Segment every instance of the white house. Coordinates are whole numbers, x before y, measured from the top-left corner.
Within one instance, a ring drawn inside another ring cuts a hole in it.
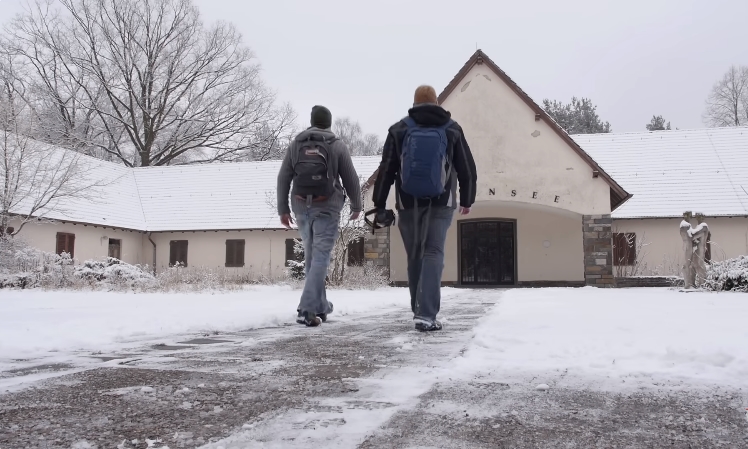
[[[469,217],[457,217],[447,237],[444,284],[467,286],[525,285],[613,285],[616,274],[666,275],[678,273],[683,251],[678,226],[685,211],[704,214],[712,232],[711,257],[718,260],[748,253],[748,132],[748,128],[731,128],[569,136],[482,51],[476,51],[441,94],[439,101],[463,127],[478,167],[478,199]],[[55,220],[26,226],[21,235],[45,251],[72,251],[76,260],[116,256],[127,262],[165,267],[178,260],[190,265],[248,270],[271,277],[282,275],[295,231],[282,230],[268,198],[273,198],[279,161],[168,167],[131,168],[93,159],[93,175],[111,181],[97,202],[74,201],[49,217]],[[388,269],[391,281],[399,285],[407,281],[405,252],[397,229],[385,229],[368,238],[362,251],[367,258]],[[353,158],[357,171],[370,184],[375,180],[379,157]]]

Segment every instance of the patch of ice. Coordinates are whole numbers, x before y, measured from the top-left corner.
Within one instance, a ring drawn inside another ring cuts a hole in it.
[[[74,442],[70,449],[97,449],[95,448],[97,447],[85,440],[82,440],[75,443]]]

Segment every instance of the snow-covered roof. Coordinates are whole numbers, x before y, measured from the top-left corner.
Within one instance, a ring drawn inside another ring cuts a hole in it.
[[[260,162],[206,164],[202,165],[134,168],[133,170],[149,232],[151,231],[249,229],[281,228],[275,207],[277,175],[282,161],[265,161]],[[365,180],[376,170],[381,160],[380,156],[367,157],[354,157],[353,162],[359,177]],[[272,205],[267,201],[270,197]]]
[[[748,215],[748,127],[734,127],[613,134],[573,135],[573,139],[627,190],[634,196],[613,213],[613,218],[681,217],[685,211],[699,212],[709,216],[729,216]]]
[[[46,213],[45,218],[144,231],[178,231],[246,229],[272,229],[281,227],[274,207],[277,175],[282,161],[206,164],[202,165],[134,168],[81,155],[84,160],[85,172],[89,182],[100,181],[107,185],[91,190],[91,200],[77,199],[61,201],[55,209]],[[363,183],[377,168],[381,160],[380,156],[352,158],[354,165]],[[57,152],[70,151],[50,146],[50,151]],[[268,203],[268,198],[272,199],[272,205]]]
[[[268,197],[274,202],[276,179],[281,161],[207,164],[203,165],[133,168],[84,156],[88,175],[108,183],[91,202],[79,199],[65,201],[60,210],[46,214],[48,218],[144,231],[177,231],[281,228],[274,207],[268,204]],[[679,217],[686,211],[700,212],[710,216],[748,216],[748,127],[615,134],[573,135],[573,139],[633,196],[612,214],[616,218]],[[379,156],[353,158],[356,169],[363,182],[375,172],[381,160]]]

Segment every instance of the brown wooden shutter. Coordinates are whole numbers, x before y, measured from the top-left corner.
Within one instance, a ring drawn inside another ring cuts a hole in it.
[[[74,234],[66,233],[57,233],[56,244],[56,253],[61,254],[65,252],[69,253],[72,260],[74,258],[75,236]]]
[[[184,240],[180,242],[180,257],[179,262],[183,262],[184,266],[187,266],[188,262],[188,240]]]
[[[187,266],[188,244],[188,240],[178,240],[176,241],[170,241],[170,259],[169,263],[171,267],[172,266],[179,262],[186,266]]]
[[[226,240],[226,267],[244,267],[245,240]]]
[[[114,258],[121,260],[121,240],[117,239],[109,239],[108,256]]]
[[[56,250],[56,254],[61,254],[66,251],[67,241],[67,235],[62,233],[57,233]]]
[[[292,260],[295,260],[294,250],[295,240],[293,239],[286,239],[285,242],[285,256],[286,266],[288,266],[288,262]]]
[[[360,266],[364,264],[364,252],[365,250],[364,239],[363,237],[348,243],[348,258],[347,262],[348,266]]]

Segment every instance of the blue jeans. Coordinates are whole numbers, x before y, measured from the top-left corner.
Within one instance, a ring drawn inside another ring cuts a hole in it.
[[[404,244],[408,258],[408,281],[411,299],[411,305],[414,317],[429,320],[435,320],[440,308],[440,295],[441,281],[444,264],[444,250],[447,232],[451,225],[454,213],[454,209],[450,207],[433,207],[429,208],[409,209],[399,211],[398,225]]]
[[[295,213],[296,219],[303,243],[305,260],[305,282],[299,306],[301,312],[308,312],[314,314],[331,313],[330,307],[326,297],[325,282],[333,248],[339,232],[340,214],[326,209],[310,207]]]

